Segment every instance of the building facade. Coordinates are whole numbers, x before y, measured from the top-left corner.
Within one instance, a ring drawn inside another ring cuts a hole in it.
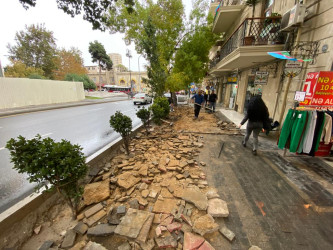
[[[111,53],[109,54],[108,54],[111,59],[113,63],[113,66],[122,65],[122,56],[120,54],[116,53]]]
[[[301,1],[279,0],[262,0],[255,6],[253,19],[252,15],[253,7],[245,5],[246,0],[224,0],[220,1],[211,1],[210,12],[214,17],[213,32],[220,35],[220,40],[211,48],[209,56],[210,60],[210,67],[209,74],[205,79],[203,85],[208,85],[216,87],[218,92],[218,102],[223,104],[223,106],[235,110],[240,113],[246,112],[248,102],[253,95],[261,95],[269,110],[270,117],[281,122],[285,116],[286,110],[294,105],[294,95],[297,90],[303,90],[307,74],[311,72],[326,71],[332,71],[333,45],[333,39],[331,35],[333,30],[333,0],[305,0]],[[312,59],[294,65],[288,60],[282,60],[271,56],[267,53],[278,51],[288,51],[292,57],[299,59]]]

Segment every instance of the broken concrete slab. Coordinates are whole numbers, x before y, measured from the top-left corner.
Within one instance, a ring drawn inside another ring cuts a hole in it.
[[[84,212],[85,217],[88,218],[99,211],[103,209],[103,205],[100,203],[99,203],[95,205]]]
[[[139,182],[140,182],[141,179],[134,176],[132,172],[127,172],[120,174],[118,177],[117,184],[121,187],[126,188],[124,189],[128,189],[130,188]]]
[[[143,190],[142,189],[141,195],[143,198],[147,198],[149,194],[150,191],[147,189]]]
[[[206,234],[207,233],[212,233],[218,230],[219,229],[219,225],[217,223],[216,224],[214,219],[210,214],[206,214],[206,215],[200,217],[194,221],[193,226],[193,231],[201,235],[202,236]]]
[[[99,244],[95,242],[89,241],[83,249],[84,250],[108,250],[100,244]]]
[[[106,216],[106,212],[103,210],[102,210],[98,212],[97,213],[86,220],[86,224],[90,227],[92,226],[104,217]]]
[[[169,214],[170,213],[175,209],[177,209],[178,205],[177,207],[178,200],[177,199],[173,199],[165,198],[164,200],[160,200],[158,199],[155,203],[153,210],[154,213],[165,213]]]
[[[168,225],[167,224],[167,228],[170,233],[176,230],[180,230],[182,226],[182,224],[178,222],[174,222],[172,223]]]
[[[154,214],[150,214],[148,218],[143,225],[137,238],[136,239],[137,242],[141,243],[145,243],[148,237],[149,232],[154,218]]]
[[[120,250],[131,250],[132,248],[130,244],[126,241],[127,242],[125,242],[118,247],[117,249]]]
[[[177,247],[177,243],[176,238],[175,240],[173,236],[168,236],[164,238],[155,238],[155,241],[158,247],[161,248],[170,248],[168,247],[172,248],[173,246],[173,248]]]
[[[226,238],[231,242],[232,242],[235,237],[235,235],[232,231],[227,228],[228,227],[223,226],[223,227],[219,229],[219,232]]]
[[[108,224],[100,224],[88,229],[87,235],[90,236],[105,236],[112,235],[114,233],[116,226],[112,226]]]
[[[253,246],[255,245],[251,246],[248,250],[260,250],[262,249],[257,246]]]
[[[204,238],[200,236],[189,232],[185,232],[184,237],[184,239],[183,250],[194,250],[199,249],[199,248],[205,241],[205,239]]]
[[[69,248],[73,246],[75,242],[76,237],[76,233],[73,229],[69,229],[66,233],[63,241],[61,245],[61,248]]]
[[[188,202],[192,203],[200,210],[206,210],[208,206],[208,202],[207,198],[205,194],[201,192],[199,188],[194,186],[195,187],[190,187],[186,188],[183,192],[182,199]]]
[[[45,241],[39,249],[40,250],[49,250],[49,248],[51,248],[54,243],[53,241],[47,240],[49,241]]]
[[[228,209],[227,204],[226,202],[220,199],[216,198],[208,200],[208,207],[207,212],[214,217],[228,217],[229,213]]]
[[[85,206],[86,205],[88,205],[100,202],[106,199],[110,196],[110,184],[109,180],[104,180],[106,181],[92,183],[85,186],[84,191],[83,197]]]
[[[149,239],[146,243],[140,243],[140,245],[142,249],[143,250],[151,250],[155,247],[155,243],[153,239]]]
[[[151,214],[150,212],[135,209],[129,208],[126,214],[122,219],[119,225],[116,227],[115,232],[117,234],[131,238],[135,238],[139,235],[140,231],[144,224]]]
[[[215,250],[215,248],[207,241],[206,241],[197,249],[200,250]]]
[[[84,235],[88,229],[88,226],[84,223],[82,221],[78,223],[73,229],[74,231],[82,235]]]
[[[120,214],[125,214],[126,212],[126,206],[118,206],[116,211],[118,211],[115,213]]]
[[[135,209],[139,209],[139,203],[137,199],[134,199],[128,202],[128,203],[130,207],[131,208]]]

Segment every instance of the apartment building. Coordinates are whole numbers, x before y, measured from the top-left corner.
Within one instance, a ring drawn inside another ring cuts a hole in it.
[[[246,112],[248,102],[253,95],[261,95],[268,107],[270,115],[275,120],[282,121],[286,113],[286,110],[294,105],[295,92],[305,87],[307,74],[311,72],[332,71],[333,45],[333,0],[260,0],[254,7],[245,4],[254,1],[236,0],[223,0],[221,1],[211,1],[210,12],[214,17],[213,32],[220,35],[220,40],[211,48],[209,56],[210,60],[210,66],[209,75],[204,79],[204,84],[216,87],[218,91],[218,102],[223,104],[223,106],[234,110],[240,113]],[[295,63],[289,60],[277,59],[267,53],[279,51],[288,51],[291,57],[306,60]]]

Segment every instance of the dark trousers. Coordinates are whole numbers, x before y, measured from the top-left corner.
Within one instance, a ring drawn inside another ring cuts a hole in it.
[[[198,117],[200,112],[201,106],[202,105],[196,105],[195,103],[194,108],[194,113],[195,117],[199,118]]]

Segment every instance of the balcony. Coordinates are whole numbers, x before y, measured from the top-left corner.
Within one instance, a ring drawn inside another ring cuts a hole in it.
[[[211,3],[210,11],[212,11],[212,8],[215,7],[213,15],[214,15],[214,19],[213,30],[211,30],[215,33],[219,33],[226,32],[232,25],[240,16],[240,15],[245,8],[246,6],[244,5],[242,0],[222,0],[217,6],[216,1],[213,3]]]
[[[271,17],[269,18],[246,18],[244,21],[225,42],[222,47],[217,53],[215,57],[210,63],[212,73],[220,74],[224,72],[228,72],[238,68],[240,69],[249,67],[266,62],[271,61],[273,58],[267,54],[267,52],[274,51],[279,51],[283,49],[284,38],[280,32],[279,33],[281,17]]]

